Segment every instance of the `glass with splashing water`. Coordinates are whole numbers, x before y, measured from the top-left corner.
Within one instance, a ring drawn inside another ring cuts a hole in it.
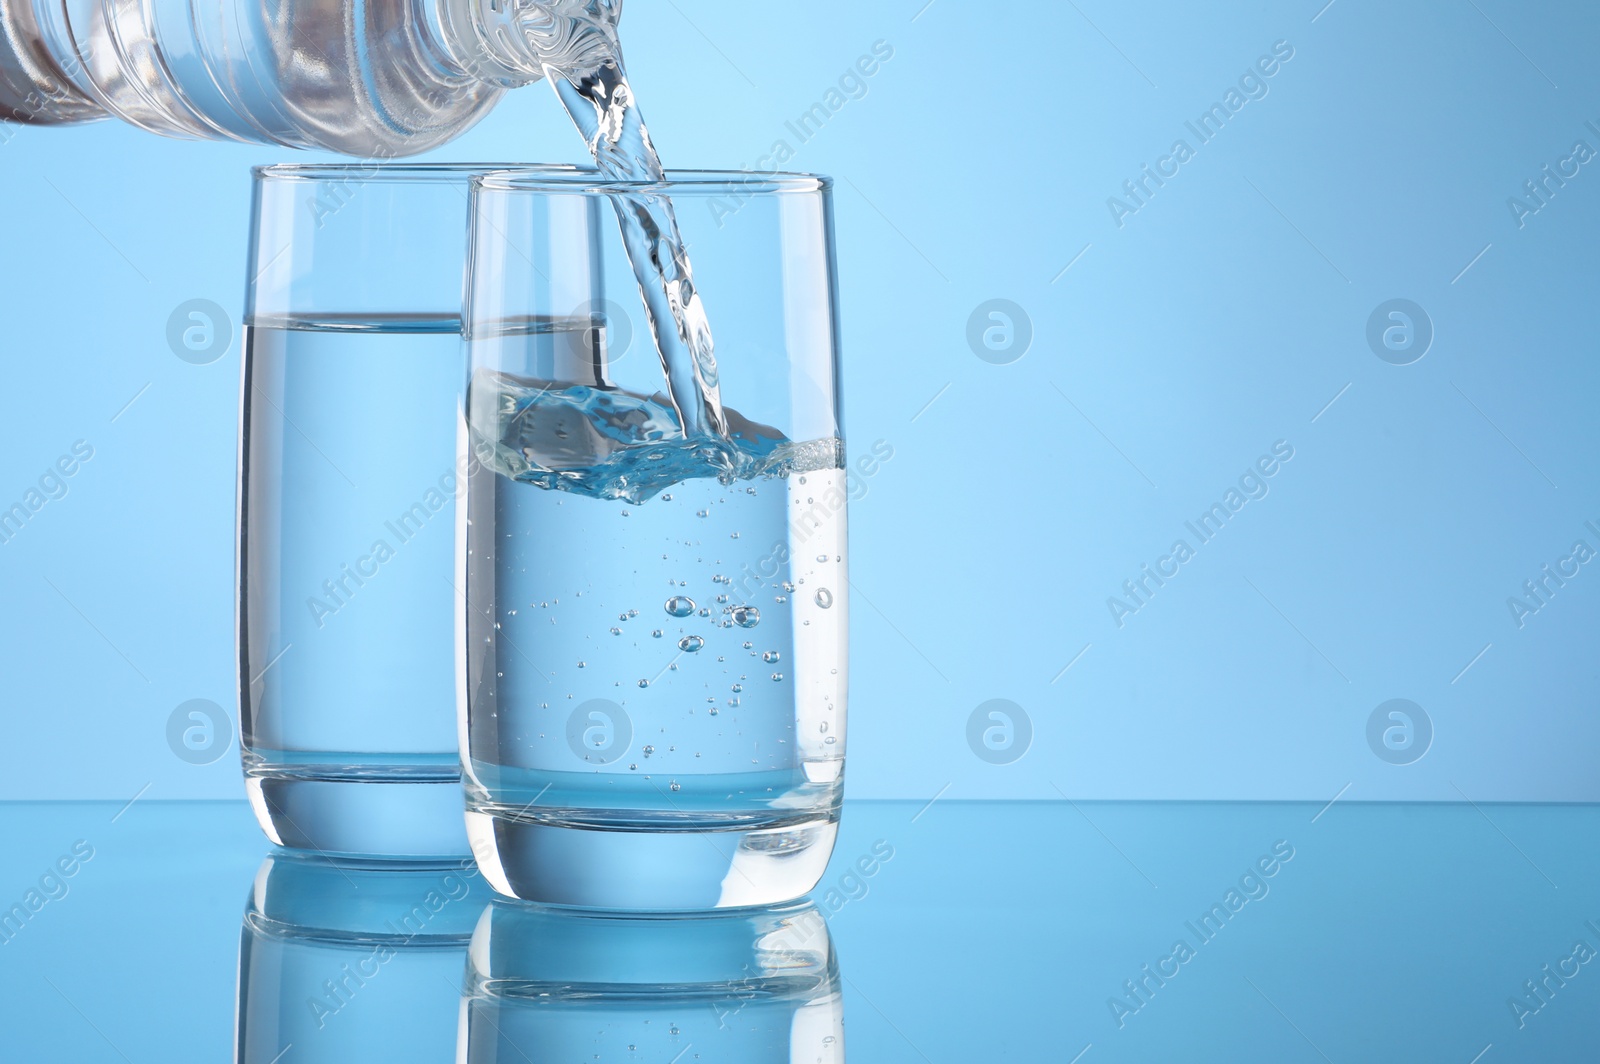
[[[668,171],[664,181],[598,179],[593,175],[503,170],[474,179],[464,328],[470,375],[461,444],[470,463],[464,528],[462,747],[469,838],[488,881],[504,894],[554,905],[665,911],[773,904],[804,895],[821,878],[835,839],[843,778],[846,701],[846,501],[861,481],[846,465],[841,420],[830,180],[807,175]],[[639,291],[638,250],[693,255],[693,269],[668,269],[664,293]],[[670,232],[654,220],[676,212]]]

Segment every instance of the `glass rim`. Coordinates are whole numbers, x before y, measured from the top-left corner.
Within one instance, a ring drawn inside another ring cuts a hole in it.
[[[595,168],[563,163],[510,163],[504,162],[470,163],[392,161],[367,160],[358,162],[279,163],[252,166],[250,170],[255,181],[307,181],[348,180],[355,176],[363,180],[397,182],[427,182],[468,177],[489,171],[518,170],[534,172],[599,174]]]
[[[569,194],[596,195],[616,193],[668,193],[674,195],[747,195],[757,193],[801,193],[830,192],[834,184],[832,177],[814,173],[775,171],[667,169],[664,181],[624,180],[597,178],[598,171],[591,167],[543,168],[532,166],[486,168],[470,177],[472,189],[496,193]]]

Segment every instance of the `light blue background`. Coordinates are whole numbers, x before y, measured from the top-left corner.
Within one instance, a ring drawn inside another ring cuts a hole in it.
[[[1216,5],[986,4],[971,0],[755,5],[727,0],[630,1],[623,23],[633,81],[669,166],[750,166],[880,38],[895,54],[787,165],[836,175],[849,441],[858,454],[881,438],[895,451],[852,512],[853,636],[850,793],[858,797],[1300,798],[1536,799],[1600,799],[1596,684],[1600,570],[1590,564],[1519,630],[1505,600],[1600,522],[1594,318],[1600,166],[1586,166],[1519,230],[1506,201],[1600,122],[1600,20],[1576,1],[1531,11],[1505,0],[1405,6],[1350,0]],[[168,314],[185,299],[208,298],[237,313],[243,290],[249,164],[289,159],[283,149],[175,142],[111,123],[52,131],[6,127],[0,169],[9,225],[2,275],[8,339],[0,399],[0,504],[9,505],[80,438],[95,455],[0,553],[5,728],[0,747],[0,798],[237,797],[236,758],[195,768],[167,749],[167,715],[187,698],[233,705],[232,546],[238,347],[207,367],[176,359],[164,340]],[[1295,458],[1120,630],[1105,604],[1279,439]],[[1105,202],[1169,145],[1279,39],[1295,49],[1269,86],[1119,229]],[[521,91],[435,159],[578,161],[579,143],[543,86]],[[1379,360],[1364,340],[1368,314],[1395,296],[1421,303],[1437,333],[1424,359],[1403,368]],[[1391,697],[1421,704],[1437,732],[1427,756],[1409,766],[1386,765],[1366,745],[1367,716]],[[1032,748],[1011,765],[986,764],[967,747],[968,715],[991,698],[1013,699],[1032,718]],[[1010,366],[980,361],[965,340],[973,308],[997,296],[1026,308],[1033,346]]]

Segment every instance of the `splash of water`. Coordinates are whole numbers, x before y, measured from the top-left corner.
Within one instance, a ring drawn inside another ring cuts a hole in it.
[[[478,458],[495,471],[520,482],[597,498],[643,503],[676,483],[713,476],[726,484],[765,477],[783,477],[842,467],[842,443],[837,437],[793,443],[774,428],[747,419],[731,408],[726,411],[726,436],[685,438],[664,395],[648,397],[621,390],[561,385],[480,368],[469,383],[468,402]],[[750,626],[760,619],[751,608]]]

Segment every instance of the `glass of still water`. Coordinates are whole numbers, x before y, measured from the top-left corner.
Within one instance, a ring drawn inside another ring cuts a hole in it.
[[[242,748],[247,792],[264,832],[280,846],[359,856],[445,858],[469,852],[463,824],[456,724],[456,614],[462,602],[457,564],[457,496],[468,470],[456,462],[464,366],[460,326],[467,229],[467,180],[480,166],[371,163],[265,166],[255,170],[242,396],[238,530],[238,659]]]
[[[845,751],[847,570],[844,470],[830,181],[810,175],[669,172],[664,183],[597,180],[591,175],[504,170],[475,177],[464,330],[468,355],[466,561],[464,759],[468,833],[484,876],[500,893],[545,904],[610,910],[679,911],[775,904],[802,896],[821,878],[837,833]],[[673,273],[654,300],[641,261]],[[648,223],[674,207],[682,242]],[[704,305],[698,324],[684,308]]]

